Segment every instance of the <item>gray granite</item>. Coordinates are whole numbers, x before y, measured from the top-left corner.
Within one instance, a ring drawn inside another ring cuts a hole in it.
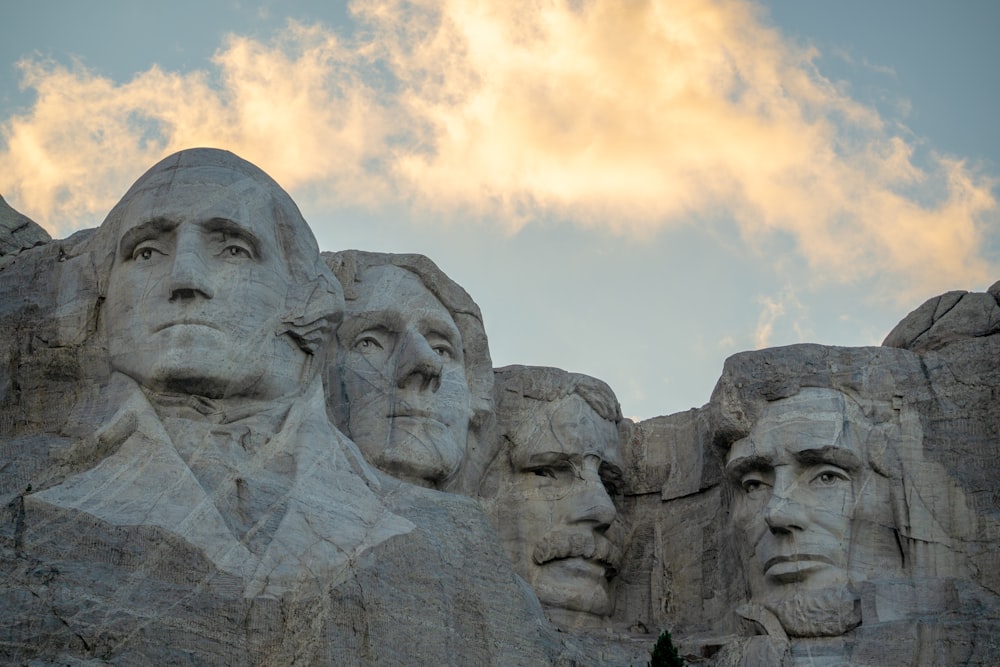
[[[728,359],[709,402],[701,408],[633,423],[623,417],[612,388],[595,378],[548,367],[492,367],[483,315],[471,296],[425,256],[345,250],[321,254],[295,203],[265,172],[224,150],[194,149],[169,156],[139,179],[98,228],[53,241],[30,220],[0,202],[0,637],[0,662],[12,664],[251,664],[645,665],[658,633],[668,628],[689,665],[1000,665],[1000,282],[984,293],[954,291],[930,299],[897,324],[881,347],[850,348],[805,344],[739,353]]]

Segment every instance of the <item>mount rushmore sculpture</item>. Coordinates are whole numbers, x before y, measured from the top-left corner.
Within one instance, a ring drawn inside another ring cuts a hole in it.
[[[844,348],[807,344],[740,353],[728,359],[710,401],[702,408],[636,423],[623,417],[612,388],[595,378],[554,368],[521,366],[493,369],[482,314],[470,296],[426,257],[350,250],[322,253],[292,198],[262,170],[225,150],[191,149],[167,157],[139,178],[98,227],[57,241],[4,203],[0,207],[0,567],[0,659],[6,664],[224,664],[645,665],[658,634],[668,629],[690,665],[996,665],[1000,658],[1000,290],[936,296],[903,320],[880,347]]]

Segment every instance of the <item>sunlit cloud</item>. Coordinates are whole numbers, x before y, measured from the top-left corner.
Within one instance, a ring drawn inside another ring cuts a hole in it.
[[[58,234],[97,224],[133,180],[161,157],[180,149],[201,145],[227,148],[262,166],[287,188],[323,181],[329,193],[353,204],[373,203],[384,197],[386,184],[376,158],[387,142],[386,110],[350,67],[357,55],[342,46],[338,37],[321,28],[292,24],[269,45],[233,35],[213,58],[214,70],[177,73],[154,67],[123,83],[116,83],[75,64],[69,67],[47,61],[22,61],[23,85],[37,92],[37,100],[28,113],[4,120],[2,128],[5,145],[0,156],[2,186],[25,212]]]
[[[340,36],[323,27],[292,24],[269,42],[231,36],[204,71],[173,73],[153,68],[119,84],[83,68],[29,60],[22,64],[25,85],[39,94],[27,113],[3,120],[0,187],[11,202],[55,232],[95,223],[139,173],[164,154],[192,145],[221,145],[259,164],[289,189],[307,188],[342,206],[408,205],[432,218],[480,217],[513,230],[555,218],[641,237],[697,221],[735,220],[748,247],[763,251],[762,239],[784,234],[816,280],[848,282],[886,275],[918,295],[933,287],[983,285],[996,270],[982,253],[984,229],[998,214],[994,180],[959,159],[930,153],[918,157],[914,140],[816,71],[817,50],[795,44],[767,25],[759,7],[748,0],[688,0],[628,2],[617,0],[357,0],[351,7],[362,28],[357,35]]]

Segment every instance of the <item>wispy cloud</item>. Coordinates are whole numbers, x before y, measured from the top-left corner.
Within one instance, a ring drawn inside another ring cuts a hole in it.
[[[222,145],[258,163],[288,188],[310,187],[337,202],[356,206],[405,202],[438,216],[478,215],[515,230],[529,222],[558,217],[639,236],[696,220],[735,219],[749,246],[776,234],[786,235],[816,277],[847,282],[888,273],[917,292],[942,285],[974,285],[986,282],[993,268],[981,253],[985,224],[999,213],[992,179],[960,160],[931,153],[916,159],[913,141],[817,72],[816,51],[796,45],[762,22],[758,6],[745,0],[622,1],[616,0],[358,0],[351,7],[363,27],[358,35],[339,36],[321,26],[292,24],[268,43],[233,35],[219,50],[207,70],[174,74],[154,68],[120,84],[83,69],[30,60],[22,64],[25,85],[37,91],[39,100],[27,114],[4,120],[0,186],[12,201],[56,232],[96,222],[140,171],[167,152],[193,145]]]
[[[771,346],[776,343],[775,327],[781,320],[790,320],[786,325],[785,342],[809,339],[813,333],[810,329],[809,318],[807,310],[800,301],[794,289],[786,287],[776,296],[763,296],[758,298],[760,310],[753,337],[753,349],[759,349]]]
[[[754,348],[759,349],[767,347],[771,344],[775,322],[786,313],[784,304],[781,300],[768,297],[763,297],[759,299],[761,306],[761,311],[759,315],[757,325],[754,334]]]
[[[832,51],[832,55],[851,65],[862,67],[872,72],[896,78],[897,74],[895,68],[891,66],[873,63],[866,58],[862,58],[860,62],[856,59],[848,49],[843,47],[835,47]]]

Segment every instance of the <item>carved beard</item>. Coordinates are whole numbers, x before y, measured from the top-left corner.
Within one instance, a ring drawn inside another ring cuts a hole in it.
[[[763,605],[775,614],[782,626],[790,637],[831,637],[843,635],[861,623],[860,599],[846,587],[835,587],[812,591],[804,590],[796,592],[774,604]]]

